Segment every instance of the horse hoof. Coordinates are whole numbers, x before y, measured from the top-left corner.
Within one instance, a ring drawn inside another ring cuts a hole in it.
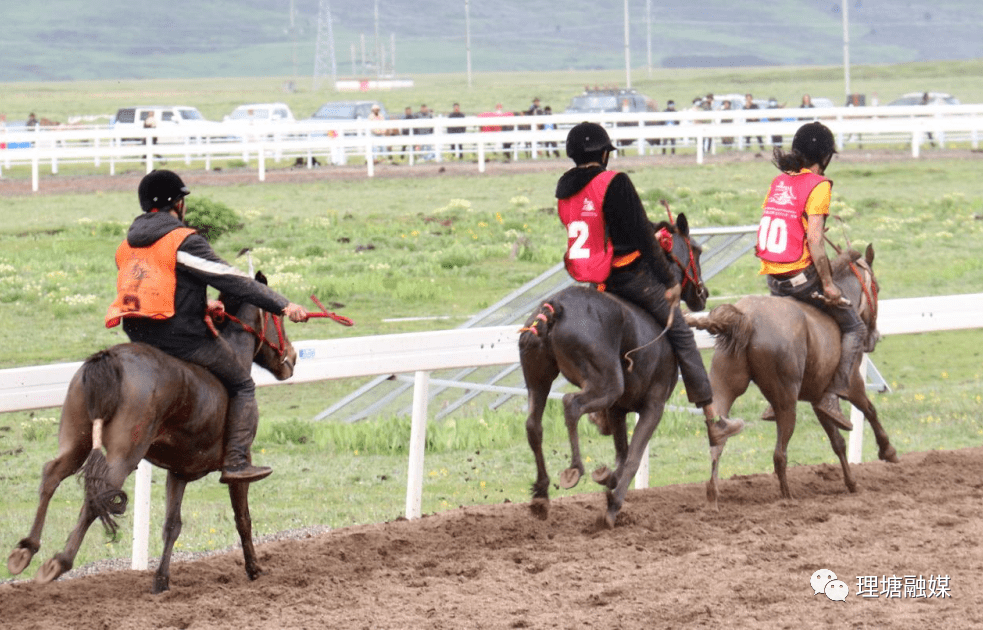
[[[892,445],[886,450],[879,453],[879,459],[891,463],[899,463],[900,459],[896,451]]]
[[[599,522],[601,526],[609,530],[614,529],[616,521],[617,513],[606,512]]]
[[[23,548],[16,548],[10,554],[7,563],[7,568],[11,575],[18,575],[28,566],[34,554],[27,549]]]
[[[611,478],[613,473],[607,466],[601,466],[593,471],[591,476],[593,481],[601,485],[606,485]]]
[[[165,577],[155,576],[152,586],[151,590],[151,594],[156,595],[169,591],[169,578]]]
[[[533,498],[530,502],[530,509],[534,516],[541,520],[545,520],[548,518],[549,510],[549,498]]]
[[[61,562],[56,558],[52,558],[43,564],[36,575],[34,581],[39,584],[46,584],[52,582],[64,573],[64,568]]]
[[[577,485],[581,476],[581,472],[577,468],[571,467],[562,472],[559,477],[559,484],[561,488],[570,489]]]

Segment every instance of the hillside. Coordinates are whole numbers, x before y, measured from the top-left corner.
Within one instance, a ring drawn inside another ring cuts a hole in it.
[[[9,3],[4,8],[4,36],[0,44],[0,82],[150,78],[309,76],[313,75],[320,0],[170,0],[165,3],[135,5],[111,0],[50,0],[45,3]],[[839,4],[830,0],[776,0],[766,3],[707,0],[698,3],[677,1],[652,3],[651,50],[653,67],[714,67],[784,65],[834,65],[843,62],[842,21]],[[473,71],[500,71],[612,69],[625,68],[623,3],[610,2],[608,12],[598,14],[599,3],[582,0],[506,0],[494,3],[470,0],[471,59]],[[375,74],[375,5],[379,8],[378,31],[387,70],[392,67],[394,41],[396,75],[466,71],[465,10],[461,0],[363,0],[352,2],[330,2],[338,75]],[[908,1],[852,0],[849,9],[852,64],[875,64],[983,58],[983,45],[976,28],[983,20],[983,4],[970,0]],[[647,2],[630,0],[630,51],[632,66],[644,68],[648,61]],[[363,66],[363,39],[369,67]]]

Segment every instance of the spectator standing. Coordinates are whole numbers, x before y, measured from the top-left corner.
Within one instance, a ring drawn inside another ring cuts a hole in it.
[[[557,143],[554,141],[548,141],[543,144],[546,147],[545,154],[548,158],[549,156],[551,148],[554,157],[559,158],[560,154],[557,147]],[[550,122],[539,126],[544,130],[555,130],[556,127],[555,123]],[[542,114],[546,116],[552,116],[553,112],[551,106],[548,105],[543,108]]]
[[[406,106],[404,110],[403,120],[412,120],[416,118],[410,106]],[[412,143],[407,145],[405,143],[402,148],[402,152],[407,160],[409,155],[408,149],[411,150],[416,150]],[[402,135],[407,136],[412,135],[415,130],[405,126],[402,130]]]
[[[667,138],[663,141],[662,154],[666,155],[666,148],[671,144],[671,154],[675,156],[676,150],[676,138],[672,137],[673,138]],[[676,112],[674,100],[671,99],[667,101],[665,112]],[[668,120],[663,123],[667,126],[674,126],[678,124],[675,120]]]
[[[153,111],[149,111],[143,123],[144,129],[156,129],[157,125],[156,119]],[[158,138],[153,136],[152,141],[153,144],[157,144]],[[32,112],[31,117],[35,116]],[[35,118],[35,120],[35,126],[37,123]]]
[[[732,110],[732,102],[728,99],[723,102],[722,106],[722,110],[728,111]],[[734,141],[734,137],[722,137],[721,141],[723,145],[732,145]],[[733,124],[733,119],[721,119],[721,124]]]
[[[757,110],[761,108],[753,101],[753,96],[750,92],[745,95],[745,100],[743,108],[745,110]],[[759,150],[764,151],[763,137],[759,135],[757,139],[759,146]],[[751,137],[747,136],[745,139],[745,143],[749,148],[751,145]],[[757,118],[752,119],[748,117],[747,122],[751,123],[761,121]]]
[[[452,112],[448,114],[448,118],[462,118],[466,115],[462,112],[461,112],[459,103],[453,103]],[[454,145],[453,142],[450,146],[452,155],[456,154],[458,160],[463,159],[463,145],[459,143]],[[447,132],[450,134],[459,134],[465,132],[465,127],[448,127]]]
[[[700,102],[699,109],[705,111],[713,111],[714,96],[712,93],[708,93],[704,99]],[[710,153],[712,149],[712,137],[708,136],[704,138],[703,143],[704,153]]]
[[[371,112],[368,118],[371,121],[384,121],[385,119],[381,114],[381,110],[379,104],[374,104],[371,108]],[[378,156],[384,152],[384,148],[383,145],[373,145],[374,164],[379,162]],[[386,135],[386,129],[381,127],[372,129],[372,135],[376,137],[381,137]]]
[[[34,112],[31,112],[26,122],[26,126],[32,130],[40,124]]]
[[[921,105],[926,106],[931,104],[930,96],[928,92],[924,92],[922,98]],[[932,132],[927,132],[927,137],[930,143],[933,148],[936,146],[934,140]]]
[[[543,110],[540,106],[540,100],[537,96],[532,100],[532,104],[529,109],[526,110],[525,115],[543,115]]]
[[[434,159],[433,146],[428,144],[424,144],[425,140],[421,139],[421,143],[420,150],[423,154],[422,159],[429,161]],[[418,119],[433,119],[433,114],[424,102],[415,117]],[[428,136],[433,134],[433,127],[429,128],[417,128],[415,131],[416,135]]]

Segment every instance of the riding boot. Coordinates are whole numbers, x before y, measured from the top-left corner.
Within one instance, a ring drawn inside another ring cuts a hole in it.
[[[247,482],[258,481],[272,474],[272,469],[268,467],[253,466],[251,462],[250,449],[258,427],[258,408],[254,397],[239,394],[230,399],[226,423],[225,440],[225,453],[223,463],[223,471],[220,479],[220,483]]]
[[[710,420],[706,420],[707,425],[709,442],[711,447],[723,445],[727,439],[740,433],[745,428],[745,422],[739,418],[728,418],[721,416],[715,423]]]
[[[852,430],[853,426],[850,420],[843,415],[839,403],[839,397],[846,398],[849,392],[850,382],[857,368],[857,364],[864,350],[864,339],[865,335],[861,332],[847,332],[842,335],[840,361],[829,386],[821,399],[816,405],[817,409],[825,415],[841,428],[845,430]]]
[[[777,421],[776,420],[776,414],[772,405],[768,405],[761,415],[761,420],[773,422]]]

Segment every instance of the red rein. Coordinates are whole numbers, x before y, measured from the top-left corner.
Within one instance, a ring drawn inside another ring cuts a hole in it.
[[[208,308],[204,320],[212,334],[217,337],[219,333],[214,322],[220,322],[227,318],[238,324],[247,332],[257,337],[261,344],[267,345],[275,351],[282,358],[286,350],[286,340],[283,328],[283,318],[267,311],[263,311],[262,326],[261,332],[256,330],[247,324],[220,308]],[[307,319],[316,318],[329,318],[345,326],[354,326],[354,321],[348,318],[326,310],[322,303],[312,294],[311,300],[320,308],[321,312],[308,313]],[[275,345],[267,339],[267,328],[271,319],[277,334],[278,343]]]

